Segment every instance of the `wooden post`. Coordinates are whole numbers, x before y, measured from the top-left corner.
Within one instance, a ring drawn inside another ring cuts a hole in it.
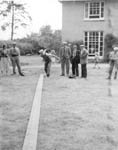
[[[14,32],[14,1],[11,1],[11,5],[12,9],[11,12],[12,10],[12,17],[11,30],[11,40],[13,40]]]

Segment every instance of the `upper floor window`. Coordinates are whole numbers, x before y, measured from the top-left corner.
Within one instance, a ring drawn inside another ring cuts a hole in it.
[[[85,5],[85,19],[103,19],[104,17],[104,2],[86,2]]]

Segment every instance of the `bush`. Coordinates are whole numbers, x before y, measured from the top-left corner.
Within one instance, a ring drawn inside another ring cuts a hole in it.
[[[108,34],[105,36],[104,43],[105,41],[104,55],[104,61],[107,62],[109,61],[109,54],[111,50],[112,52],[112,46],[117,43],[118,43],[118,38],[117,38],[112,34]]]
[[[19,47],[21,54],[22,55],[33,54],[33,50],[32,52],[33,48],[33,45],[29,43],[25,43],[17,42],[17,46]]]

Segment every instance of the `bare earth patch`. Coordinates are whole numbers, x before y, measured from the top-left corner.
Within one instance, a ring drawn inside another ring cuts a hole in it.
[[[60,68],[52,68],[52,74],[50,78],[45,78],[43,90],[42,102],[41,109],[41,114],[39,128],[39,136],[38,141],[37,150],[117,150],[118,148],[118,88],[118,80],[109,82],[105,79],[107,76],[106,72],[106,68],[102,67],[101,69],[94,69],[89,65],[88,72],[88,80],[78,78],[76,79],[69,79],[66,77],[60,77]],[[110,96],[112,92],[113,96]]]
[[[26,76],[22,77],[18,75],[12,76],[4,77],[0,79],[0,150],[21,150],[22,148],[24,138],[30,113],[33,100],[33,95],[34,97],[35,90],[39,76],[39,70],[35,69],[25,69],[24,72]]]

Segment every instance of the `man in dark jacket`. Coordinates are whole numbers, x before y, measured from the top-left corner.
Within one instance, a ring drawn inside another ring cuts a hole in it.
[[[77,45],[74,45],[73,47],[71,59],[72,67],[72,75],[73,77],[78,76],[79,76],[79,70],[78,65],[80,62],[80,52],[77,48]]]

